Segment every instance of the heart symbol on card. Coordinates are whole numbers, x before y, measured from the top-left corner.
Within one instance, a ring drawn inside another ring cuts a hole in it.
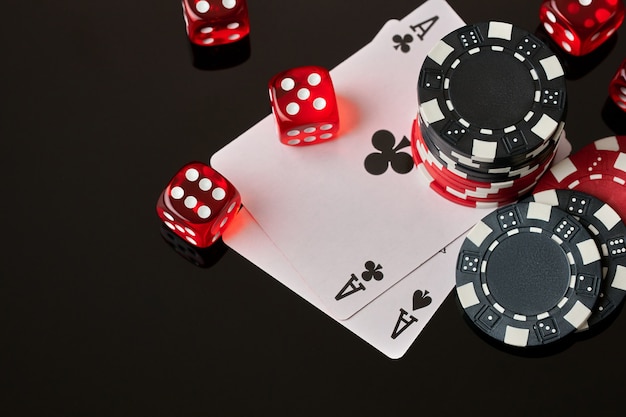
[[[432,303],[432,299],[429,295],[428,297],[429,292],[428,291],[422,292],[422,290],[416,290],[413,295],[413,311],[417,310],[418,309],[423,308],[431,304]]]

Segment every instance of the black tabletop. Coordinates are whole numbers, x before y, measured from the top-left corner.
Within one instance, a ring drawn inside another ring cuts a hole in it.
[[[529,357],[504,350],[484,341],[465,323],[452,293],[405,356],[399,360],[390,360],[233,251],[218,244],[204,267],[198,267],[173,250],[162,236],[154,204],[167,181],[185,162],[207,159],[270,112],[266,82],[277,72],[295,66],[313,64],[333,68],[369,42],[387,19],[404,17],[422,1],[329,1],[250,0],[250,55],[237,65],[222,69],[188,43],[179,1],[151,2],[57,0],[53,2],[3,2],[0,8],[0,121],[3,245],[0,269],[0,416],[206,416],[503,415],[622,415],[625,382],[626,316],[618,314],[609,326],[553,353]],[[608,99],[607,85],[626,54],[626,25],[607,45],[587,58],[565,60],[569,98],[566,131],[575,151],[598,138],[625,132],[626,118]],[[504,20],[541,34],[538,13],[540,0],[449,0],[464,21]]]

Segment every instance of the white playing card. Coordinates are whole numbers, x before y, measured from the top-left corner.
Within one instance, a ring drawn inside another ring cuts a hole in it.
[[[342,325],[390,358],[397,359],[403,356],[419,335],[454,286],[456,261],[464,236],[460,236],[450,243],[421,266],[382,294],[347,320],[336,320]],[[320,310],[333,317],[330,312],[254,220],[246,209],[243,207],[233,222],[223,235],[223,239],[226,244]],[[571,145],[563,135],[559,143],[555,163],[565,158],[571,151]]]
[[[281,144],[276,136],[273,115],[269,116],[213,156],[210,164],[237,186],[247,209],[334,317],[344,319],[351,316],[432,256],[487,213],[483,210],[469,210],[436,197],[420,182],[416,170],[402,175],[390,169],[379,175],[372,175],[366,170],[364,160],[371,154],[382,153],[371,144],[375,135],[393,136],[397,143],[410,135],[412,122],[417,112],[416,83],[421,63],[433,43],[464,23],[443,0],[429,0],[402,21],[409,19],[412,24],[436,20],[420,40],[414,37],[409,54],[393,47],[389,39],[391,25],[386,25],[377,39],[335,68],[331,73],[338,97],[356,110],[355,120],[343,128],[339,139],[315,146],[291,147]]]
[[[454,286],[456,258],[463,238],[459,237],[417,270],[393,286],[364,308],[347,320],[339,320],[338,322],[390,358],[397,359],[404,355]],[[264,233],[244,207],[242,208],[235,220],[225,232],[223,238],[225,243],[313,305],[325,313],[330,314],[323,304]]]

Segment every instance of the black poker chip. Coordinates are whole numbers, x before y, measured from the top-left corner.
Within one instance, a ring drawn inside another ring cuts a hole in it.
[[[599,296],[602,277],[601,257],[595,242],[589,232],[576,218],[556,207],[536,202],[522,202],[504,207],[485,216],[468,234],[461,247],[456,268],[456,292],[460,303],[471,322],[484,333],[506,345],[515,347],[542,346],[558,341],[577,330],[590,316]]]
[[[460,176],[477,181],[490,182],[500,182],[520,178],[530,173],[535,168],[544,164],[547,160],[552,159],[556,152],[556,147],[561,135],[561,127],[555,131],[555,135],[546,142],[547,146],[543,147],[531,159],[527,159],[518,164],[513,161],[508,166],[500,167],[494,167],[482,165],[478,163],[473,163],[457,155],[453,152],[443,150],[436,141],[436,137],[430,132],[422,130],[422,136],[427,147],[431,153],[440,163],[456,173]]]
[[[590,232],[598,247],[601,256],[603,271],[603,277],[599,300],[587,322],[582,325],[578,330],[586,330],[596,325],[610,316],[622,303],[626,295],[626,226],[618,213],[608,204],[598,198],[585,193],[574,190],[544,190],[529,197],[524,201],[533,201],[558,207],[576,217],[580,222]]]
[[[433,131],[440,139],[465,157],[477,162],[504,164],[521,156],[528,155],[546,143],[553,136],[564,116],[566,107],[566,89],[563,68],[552,50],[528,31],[505,22],[492,21],[465,26],[446,35],[429,52],[421,68],[418,83],[419,112],[426,124],[426,128]]]

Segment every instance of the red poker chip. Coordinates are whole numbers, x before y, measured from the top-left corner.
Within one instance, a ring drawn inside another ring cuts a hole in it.
[[[505,175],[499,174],[491,174],[481,173],[482,178],[472,177],[462,165],[448,159],[442,154],[434,154],[437,150],[431,152],[431,148],[425,139],[420,124],[419,119],[414,122],[412,136],[412,144],[418,147],[423,161],[428,162],[436,166],[447,177],[457,181],[469,188],[501,188],[510,187],[513,181],[517,181],[523,178],[534,174],[536,171],[544,169],[550,164],[556,153],[556,144],[559,140],[552,140],[553,144],[543,155],[538,155],[538,159],[532,161],[527,165],[523,167],[519,167]],[[559,139],[561,136],[561,132],[559,132]]]
[[[475,199],[479,201],[515,201],[522,195],[526,194],[536,183],[539,177],[544,173],[552,159],[553,155],[546,161],[534,169],[530,169],[527,175],[520,178],[498,183],[490,182],[479,182],[460,177],[437,161],[429,152],[421,137],[421,132],[418,126],[418,122],[414,122],[411,145],[414,159],[424,164],[424,168],[432,178],[438,182],[444,189],[464,199]]]
[[[470,199],[461,198],[450,193],[440,184],[433,178],[432,178],[419,158],[419,155],[416,155],[415,160],[417,169],[421,174],[420,176],[425,183],[433,190],[442,197],[451,202],[465,206],[475,208],[487,208],[492,209],[500,207],[509,203],[491,202],[477,201]]]
[[[555,165],[542,177],[535,188],[535,192],[544,191],[550,189],[570,189],[580,191],[593,196],[609,204],[619,214],[622,219],[626,219],[626,136],[610,136],[596,141],[586,146],[574,154]]]

